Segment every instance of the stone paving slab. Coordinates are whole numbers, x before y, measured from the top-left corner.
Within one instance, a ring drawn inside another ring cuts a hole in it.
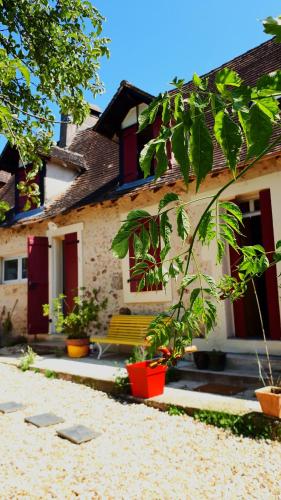
[[[85,442],[89,441],[100,436],[101,434],[95,432],[91,429],[83,425],[74,425],[74,426],[67,428],[58,430],[57,433],[58,436],[68,440],[76,444],[81,444]]]
[[[20,403],[12,402],[7,402],[5,403],[1,403],[0,406],[0,412],[5,413],[10,413],[15,412],[24,408],[24,405]]]
[[[28,417],[24,418],[25,422],[30,423],[36,426],[37,427],[46,427],[54,425],[61,423],[64,423],[64,419],[52,413],[42,413],[44,414],[40,414],[33,416]]]

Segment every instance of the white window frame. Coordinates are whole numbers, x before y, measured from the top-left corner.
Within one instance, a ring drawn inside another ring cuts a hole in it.
[[[27,282],[27,278],[22,278],[22,263],[23,259],[27,259],[27,255],[14,255],[16,256],[3,257],[2,260],[2,267],[1,265],[2,271],[2,284],[10,284],[23,283]],[[18,264],[18,272],[17,279],[11,280],[5,280],[5,262],[10,261],[12,260],[17,260]]]

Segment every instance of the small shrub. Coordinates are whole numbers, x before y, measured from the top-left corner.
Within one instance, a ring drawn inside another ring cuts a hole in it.
[[[271,427],[265,422],[259,422],[254,418],[252,414],[240,415],[235,415],[222,412],[203,410],[199,410],[194,413],[194,418],[207,424],[221,428],[230,430],[233,434],[258,439],[270,439],[271,435]]]
[[[148,354],[145,348],[146,347],[139,346],[135,346],[129,359],[127,360],[126,360],[125,364],[131,364],[144,361],[147,359]]]
[[[171,416],[180,416],[185,415],[185,413],[184,409],[175,405],[170,405],[168,409],[168,414]]]
[[[57,374],[52,370],[46,369],[44,372],[45,377],[50,379],[54,379],[57,378]]]
[[[33,365],[37,355],[36,354],[29,345],[27,348],[27,349],[26,353],[24,353],[20,360],[19,369],[23,371],[28,371],[32,364]]]
[[[130,392],[130,386],[129,377],[127,376],[118,375],[115,379],[114,384],[114,392],[118,394],[129,394]]]

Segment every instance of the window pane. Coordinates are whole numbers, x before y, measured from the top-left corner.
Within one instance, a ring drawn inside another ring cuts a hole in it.
[[[18,259],[12,259],[14,260],[10,260],[4,261],[4,281],[13,280],[17,280],[18,278]]]
[[[22,279],[26,279],[27,277],[27,258],[22,258]]]

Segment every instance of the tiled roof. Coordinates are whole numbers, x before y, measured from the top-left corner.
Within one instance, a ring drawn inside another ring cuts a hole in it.
[[[5,184],[9,181],[10,177],[10,174],[7,172],[3,170],[0,170],[0,184]]]
[[[21,223],[51,217],[75,207],[87,204],[91,202],[120,197],[126,192],[135,193],[148,189],[154,189],[160,185],[172,183],[181,178],[181,174],[177,165],[173,165],[162,178],[156,182],[137,183],[133,186],[118,188],[119,162],[119,147],[117,143],[110,139],[91,129],[87,129],[77,134],[68,150],[62,150],[69,155],[74,155],[77,160],[83,158],[85,171],[76,178],[66,192],[53,201],[36,217],[21,220]],[[239,56],[204,76],[208,76],[212,85],[214,81],[215,73],[224,66],[232,68],[238,72],[247,84],[253,85],[259,76],[280,68],[281,56],[281,45],[270,40]],[[214,169],[220,169],[225,167],[223,156],[218,146],[214,148]],[[0,190],[0,197],[9,195],[10,191],[8,185]],[[207,120],[212,128],[212,118],[210,113]],[[186,90],[192,88],[192,81],[185,86]],[[281,151],[281,145],[275,146],[275,151]],[[245,152],[241,153],[241,163],[245,157]]]

